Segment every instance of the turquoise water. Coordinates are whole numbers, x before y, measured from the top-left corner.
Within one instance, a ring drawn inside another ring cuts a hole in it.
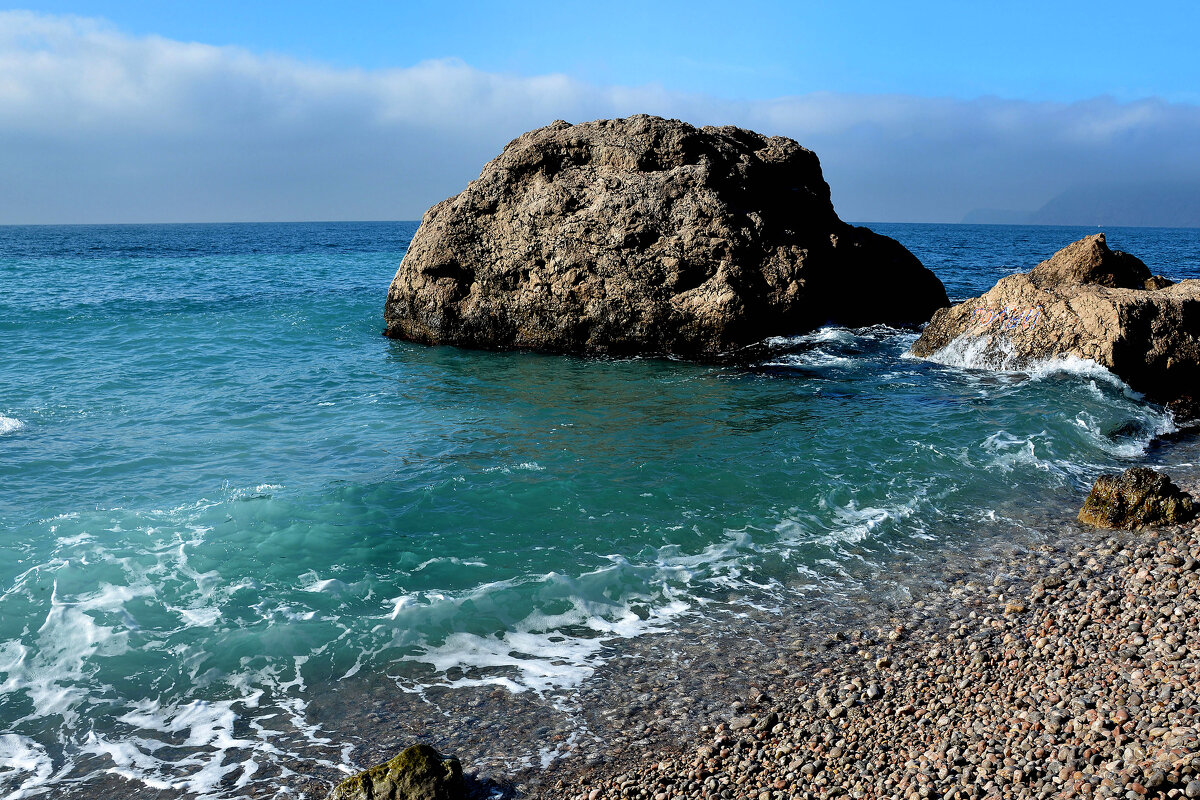
[[[113,775],[172,796],[237,797],[296,758],[339,764],[354,722],[310,713],[310,701],[358,675],[387,675],[400,691],[494,685],[515,693],[568,696],[621,639],[669,627],[715,603],[781,608],[801,596],[839,596],[882,576],[903,557],[1013,536],[1040,506],[1071,505],[1097,472],[1137,460],[1172,421],[1093,364],[1050,364],[1028,374],[995,374],[904,358],[916,334],[887,328],[827,330],[773,341],[771,357],[744,369],[660,360],[595,360],[419,347],[382,338],[382,300],[415,223],[0,228],[0,731],[0,793],[32,797],[48,786],[67,796],[95,796],[90,781]],[[874,225],[914,250],[958,298],[975,294],[1087,233],[1086,229],[991,226]],[[1171,277],[1200,277],[1200,230],[1108,229],[1109,241]]]

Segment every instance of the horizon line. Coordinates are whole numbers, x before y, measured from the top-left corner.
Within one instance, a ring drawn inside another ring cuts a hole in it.
[[[118,222],[82,222],[0,223],[0,228],[61,227],[124,227],[234,225],[292,225],[391,224],[421,224],[421,219],[307,220],[261,220]],[[867,221],[853,221],[845,220],[846,224],[856,226],[885,225],[949,225],[967,227],[1024,227],[1116,229],[1120,228],[1178,230],[1200,230],[1200,226],[1073,223],[987,223],[871,220]]]

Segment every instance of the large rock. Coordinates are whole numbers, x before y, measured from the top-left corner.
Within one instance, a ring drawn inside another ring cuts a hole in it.
[[[1078,515],[1078,521],[1098,527],[1131,530],[1187,522],[1196,516],[1197,508],[1191,496],[1179,488],[1167,476],[1148,468],[1130,468],[1121,474],[1105,474],[1098,478]]]
[[[1171,401],[1167,405],[1168,410],[1172,413],[1176,424],[1187,428],[1200,427],[1200,401],[1191,395],[1182,395]],[[1193,390],[1200,390],[1199,386]]]
[[[433,748],[427,745],[413,745],[385,763],[375,766],[347,779],[333,789],[326,800],[466,800],[466,790],[460,763],[457,759],[445,759]]]
[[[913,354],[968,366],[1020,369],[1041,361],[1073,356],[1093,360],[1111,370],[1135,389],[1164,402],[1196,390],[1200,383],[1200,280],[1173,282],[1155,275],[1135,256],[1108,248],[1103,232],[1073,243],[1028,273],[1006,276],[982,296],[937,312],[912,349]]]
[[[816,155],[788,138],[764,136],[735,127],[697,128],[683,122],[642,115],[573,125],[560,121],[514,139],[462,193],[428,210],[391,284],[385,308],[386,335],[418,342],[495,349],[523,348],[554,352],[715,356],[773,335],[803,332],[828,322],[850,325],[921,323],[948,301],[942,283],[897,241],[838,220]]]

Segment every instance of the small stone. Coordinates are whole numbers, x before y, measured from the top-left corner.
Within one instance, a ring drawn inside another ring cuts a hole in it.
[[[755,730],[760,732],[771,730],[779,721],[778,715],[774,713],[770,713],[759,721],[755,726]]]

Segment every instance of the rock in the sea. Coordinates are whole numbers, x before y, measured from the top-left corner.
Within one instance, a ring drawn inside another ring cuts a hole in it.
[[[343,781],[328,796],[328,800],[465,800],[466,789],[459,760],[443,758],[434,748],[427,745],[413,745],[385,763],[375,766]]]
[[[1006,276],[982,296],[937,312],[912,349],[913,354],[968,366],[1021,369],[1038,362],[1074,356],[1095,361],[1111,370],[1135,389],[1164,402],[1200,387],[1200,280],[1171,281],[1155,275],[1135,256],[1108,248],[1103,232],[1073,243],[1028,273]]]
[[[1104,474],[1097,479],[1078,516],[1080,522],[1104,528],[1131,530],[1186,522],[1196,516],[1197,507],[1191,496],[1173,483],[1169,477],[1148,468],[1134,467],[1121,474]]]
[[[1167,404],[1167,408],[1172,414],[1176,423],[1186,427],[1195,427],[1200,426],[1200,401],[1191,395],[1183,395],[1173,400]]]
[[[828,322],[849,325],[922,323],[948,302],[942,283],[898,242],[838,219],[816,155],[789,138],[765,136],[735,127],[697,127],[679,121],[643,115],[573,125],[559,121],[513,140],[462,193],[428,210],[391,284],[385,308],[386,335],[422,343],[571,353],[718,356],[770,336],[805,332]]]

